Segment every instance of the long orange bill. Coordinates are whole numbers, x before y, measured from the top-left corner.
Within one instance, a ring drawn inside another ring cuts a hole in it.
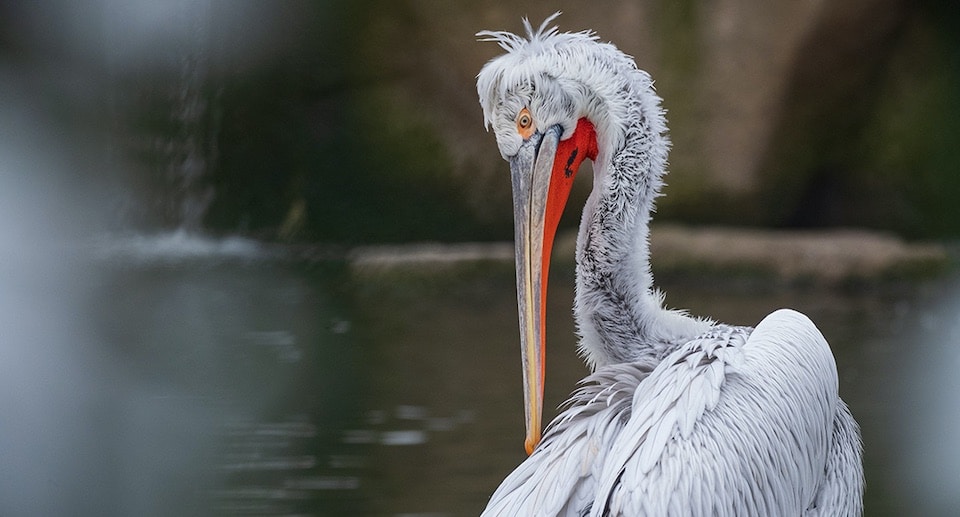
[[[556,125],[541,133],[536,133],[527,140],[516,155],[510,159],[514,207],[518,307],[523,370],[526,432],[525,447],[528,454],[532,454],[540,440],[545,362],[545,306],[550,258],[557,227],[571,189],[576,172],[585,158],[595,159],[597,153],[596,136],[592,123],[581,118],[572,138],[559,141],[562,129]]]

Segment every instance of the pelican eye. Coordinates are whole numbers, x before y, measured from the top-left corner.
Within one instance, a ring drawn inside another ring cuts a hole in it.
[[[516,118],[516,124],[518,133],[525,139],[529,138],[534,132],[534,122],[532,116],[527,108],[523,108],[518,114]]]

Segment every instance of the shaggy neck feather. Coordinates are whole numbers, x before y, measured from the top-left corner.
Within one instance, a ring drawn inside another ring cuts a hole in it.
[[[662,295],[654,288],[649,259],[649,222],[655,199],[659,194],[669,146],[659,100],[648,80],[635,82],[627,97],[624,119],[630,122],[619,148],[602,150],[595,164],[594,187],[584,210],[577,246],[577,276],[575,313],[581,337],[580,350],[592,369],[609,364],[641,361],[658,362],[681,342],[702,332],[708,323],[662,307]]]

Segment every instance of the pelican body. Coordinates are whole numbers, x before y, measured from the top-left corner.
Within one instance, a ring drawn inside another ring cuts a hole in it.
[[[514,203],[518,300],[524,383],[527,459],[503,481],[490,500],[483,515],[670,516],[845,516],[862,514],[863,478],[859,427],[839,394],[835,361],[825,338],[806,316],[788,309],[774,311],[753,328],[726,325],[663,308],[662,296],[654,287],[649,265],[648,226],[655,199],[660,193],[669,147],[664,114],[650,76],[610,43],[601,43],[593,32],[562,33],[548,26],[555,14],[536,30],[524,19],[527,36],[485,31],[477,35],[498,43],[507,52],[487,63],[478,75],[477,86],[486,126],[494,130],[501,155],[510,163]],[[550,254],[556,229],[578,167],[585,159],[593,160],[594,186],[584,208],[577,242],[575,313],[581,353],[593,373],[584,380],[560,415],[541,433],[545,343],[544,312]]]

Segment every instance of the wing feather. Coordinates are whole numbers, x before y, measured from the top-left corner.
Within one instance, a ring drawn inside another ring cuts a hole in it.
[[[654,366],[635,363],[618,365],[602,368],[584,380],[568,402],[568,406],[548,427],[540,444],[535,451],[503,481],[492,497],[482,515],[486,516],[545,515],[578,515],[594,501],[595,489],[609,444],[625,425],[637,384],[650,373]]]
[[[803,314],[783,309],[765,318],[750,335],[742,328],[717,326],[708,334],[685,344],[664,359],[654,372],[638,386],[632,416],[611,446],[614,452],[608,453],[591,515],[741,515],[796,514],[803,512],[821,485],[830,443],[828,439],[838,405],[836,368],[825,338]],[[845,461],[846,468],[859,469],[857,462]],[[840,478],[857,477],[843,473]]]
[[[571,404],[548,428],[540,447],[507,478],[493,496],[483,515],[720,515],[859,515],[863,482],[859,430],[837,393],[837,376],[833,356],[823,336],[805,315],[782,309],[768,316],[754,329],[717,325],[708,333],[681,345],[657,365],[621,364],[598,369],[571,398]]]

